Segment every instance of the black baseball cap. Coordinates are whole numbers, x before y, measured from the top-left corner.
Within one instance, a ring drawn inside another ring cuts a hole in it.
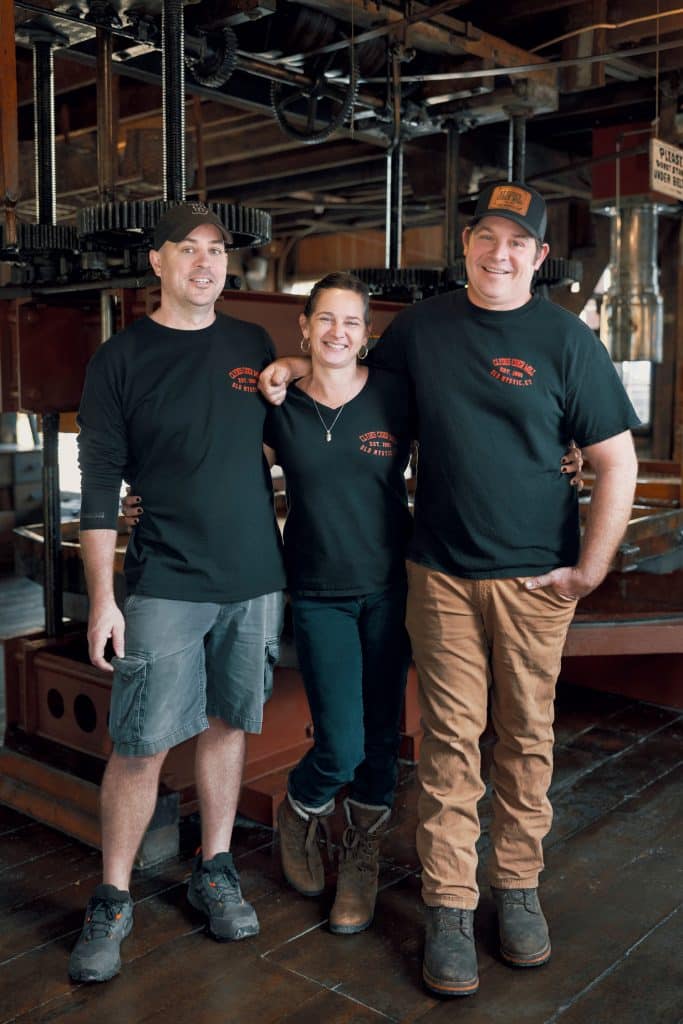
[[[210,224],[216,226],[221,233],[227,246],[232,243],[232,236],[223,223],[213,211],[202,202],[195,202],[176,205],[169,208],[161,217],[155,226],[153,240],[153,248],[158,251],[167,240],[176,243],[181,241],[191,233],[192,229],[204,224]]]
[[[542,243],[547,225],[547,208],[543,197],[534,189],[526,184],[515,182],[502,182],[492,184],[483,190],[477,202],[472,221],[472,225],[486,216],[497,216],[513,220]]]

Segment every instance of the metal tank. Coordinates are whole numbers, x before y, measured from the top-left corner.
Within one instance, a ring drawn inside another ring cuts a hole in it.
[[[618,207],[603,210],[611,217],[610,265],[610,285],[603,297],[600,312],[600,336],[614,362],[644,360],[662,362],[663,316],[663,304],[658,281],[657,255],[658,218],[661,207],[652,202],[623,200]]]

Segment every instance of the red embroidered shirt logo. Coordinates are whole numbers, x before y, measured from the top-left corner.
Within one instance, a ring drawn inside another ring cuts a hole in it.
[[[236,367],[227,373],[232,382],[232,388],[241,391],[252,393],[256,393],[259,374],[253,367]]]
[[[374,456],[383,457],[390,457],[396,455],[397,451],[397,442],[396,437],[385,431],[370,431],[358,436],[361,442],[360,451]]]
[[[532,386],[536,371],[534,367],[523,359],[508,357],[497,357],[492,360],[492,366],[489,372],[492,377],[504,383],[518,387]]]

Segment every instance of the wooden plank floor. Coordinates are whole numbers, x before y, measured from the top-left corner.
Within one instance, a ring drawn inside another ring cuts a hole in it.
[[[279,865],[277,839],[269,829],[240,820],[233,843],[245,893],[257,907],[262,929],[258,937],[235,944],[216,944],[205,935],[201,919],[186,903],[185,889],[198,832],[196,819],[183,823],[181,856],[134,881],[135,929],[123,946],[124,972],[105,986],[73,985],[66,975],[67,956],[81,926],[84,905],[99,875],[99,853],[0,805],[0,1022],[92,1024],[194,1024],[295,1022],[299,1024],[368,1024],[382,1021],[485,1024],[681,1024],[683,1020],[683,714],[674,710],[563,684],[558,690],[556,765],[553,793],[555,820],[548,842],[542,897],[552,931],[553,959],[539,970],[516,971],[504,966],[497,953],[495,914],[482,870],[482,897],[476,920],[481,982],[479,995],[465,1000],[434,1000],[421,987],[422,925],[418,866],[414,843],[417,787],[414,766],[403,766],[394,822],[383,847],[381,882],[375,925],[361,936],[334,936],[325,928],[335,881],[330,869],[328,890],[318,899],[303,899],[286,886]],[[487,857],[488,797],[480,805],[483,826],[481,858]],[[483,765],[490,762],[490,737],[483,738]]]

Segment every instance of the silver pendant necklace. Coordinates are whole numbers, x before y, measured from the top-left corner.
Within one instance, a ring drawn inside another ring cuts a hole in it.
[[[310,396],[319,419],[325,431],[325,440],[329,443],[332,439],[332,431],[342,412],[345,406],[346,402],[344,402],[337,412],[331,424],[328,426],[322,416],[315,399]]]

